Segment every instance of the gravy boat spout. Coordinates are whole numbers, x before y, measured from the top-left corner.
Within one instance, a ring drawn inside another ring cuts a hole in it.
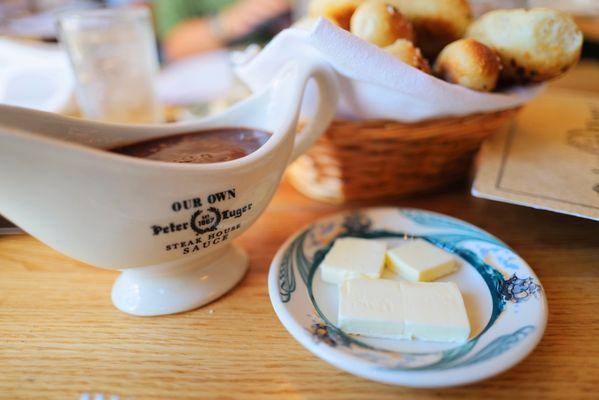
[[[148,316],[181,312],[202,306],[227,292],[243,277],[248,265],[248,258],[244,251],[232,242],[258,218],[271,199],[289,162],[303,152],[327,128],[335,113],[337,98],[337,80],[331,69],[321,61],[304,59],[299,63],[289,63],[273,81],[271,86],[217,116],[194,122],[148,126],[108,124],[74,119],[46,113],[0,105],[0,213],[46,244],[65,254],[94,266],[123,271],[113,286],[112,301],[119,309],[131,314]],[[149,139],[222,127],[246,127],[270,132],[272,136],[253,153],[231,161],[203,164],[182,164],[150,160],[117,154],[104,150]],[[304,89],[310,79],[315,80],[319,95],[319,107],[304,132],[295,135]]]

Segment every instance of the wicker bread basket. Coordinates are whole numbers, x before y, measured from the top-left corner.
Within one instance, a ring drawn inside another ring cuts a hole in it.
[[[357,121],[335,120],[327,131],[308,152],[291,165],[288,171],[288,178],[296,189],[311,198],[335,204],[403,196],[434,191],[444,188],[462,179],[467,175],[475,155],[484,139],[503,128],[512,121],[518,109],[510,109],[505,111],[439,119],[416,123],[404,123],[389,121]]]

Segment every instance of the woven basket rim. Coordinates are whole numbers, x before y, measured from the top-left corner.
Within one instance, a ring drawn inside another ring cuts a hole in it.
[[[296,189],[309,197],[330,203],[339,203],[397,197],[426,192],[432,192],[453,183],[467,175],[471,161],[484,139],[506,126],[513,118],[521,107],[457,117],[448,117],[412,123],[384,120],[352,120],[336,119],[308,152],[291,165],[288,171],[289,180]]]

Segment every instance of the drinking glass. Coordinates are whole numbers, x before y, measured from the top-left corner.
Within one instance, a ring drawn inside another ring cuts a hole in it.
[[[163,112],[155,94],[154,79],[158,69],[158,60],[155,40],[149,11],[144,8],[125,8],[121,9],[105,9],[85,10],[62,15],[59,19],[59,27],[60,39],[67,51],[73,68],[76,80],[76,97],[83,116],[91,119],[125,123],[150,123],[163,121]]]

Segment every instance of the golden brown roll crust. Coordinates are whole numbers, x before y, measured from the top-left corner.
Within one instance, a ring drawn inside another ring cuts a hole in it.
[[[575,64],[579,60],[583,39],[582,34],[572,19],[563,13],[550,9],[538,8],[529,10],[522,9],[493,11],[484,15],[471,26],[467,35],[485,44],[495,50],[501,59],[503,67],[502,79],[508,83],[514,83],[539,82],[549,80],[562,74]]]
[[[367,0],[356,9],[351,19],[350,26],[351,33],[369,42],[382,47],[392,44],[398,39],[403,38],[411,41],[414,40],[414,33],[412,25],[394,6],[382,0]]]
[[[308,14],[311,17],[317,17],[321,16],[326,18],[340,27],[349,31],[351,17],[356,9],[364,0],[312,0],[309,5]]]
[[[446,46],[439,55],[434,66],[434,71],[437,76],[449,82],[459,84],[474,90],[489,92],[495,89],[501,70],[501,63],[499,58],[495,52],[487,46],[473,39],[461,39]]]
[[[426,73],[432,73],[428,61],[422,56],[421,52],[411,41],[404,39],[400,39],[388,46],[384,47],[384,50],[405,63],[421,70]]]
[[[472,15],[470,6],[467,0],[387,0],[392,4],[396,6],[413,24],[416,36],[416,45],[421,48],[424,55],[432,59],[448,44],[463,37],[468,27],[472,20]]]

